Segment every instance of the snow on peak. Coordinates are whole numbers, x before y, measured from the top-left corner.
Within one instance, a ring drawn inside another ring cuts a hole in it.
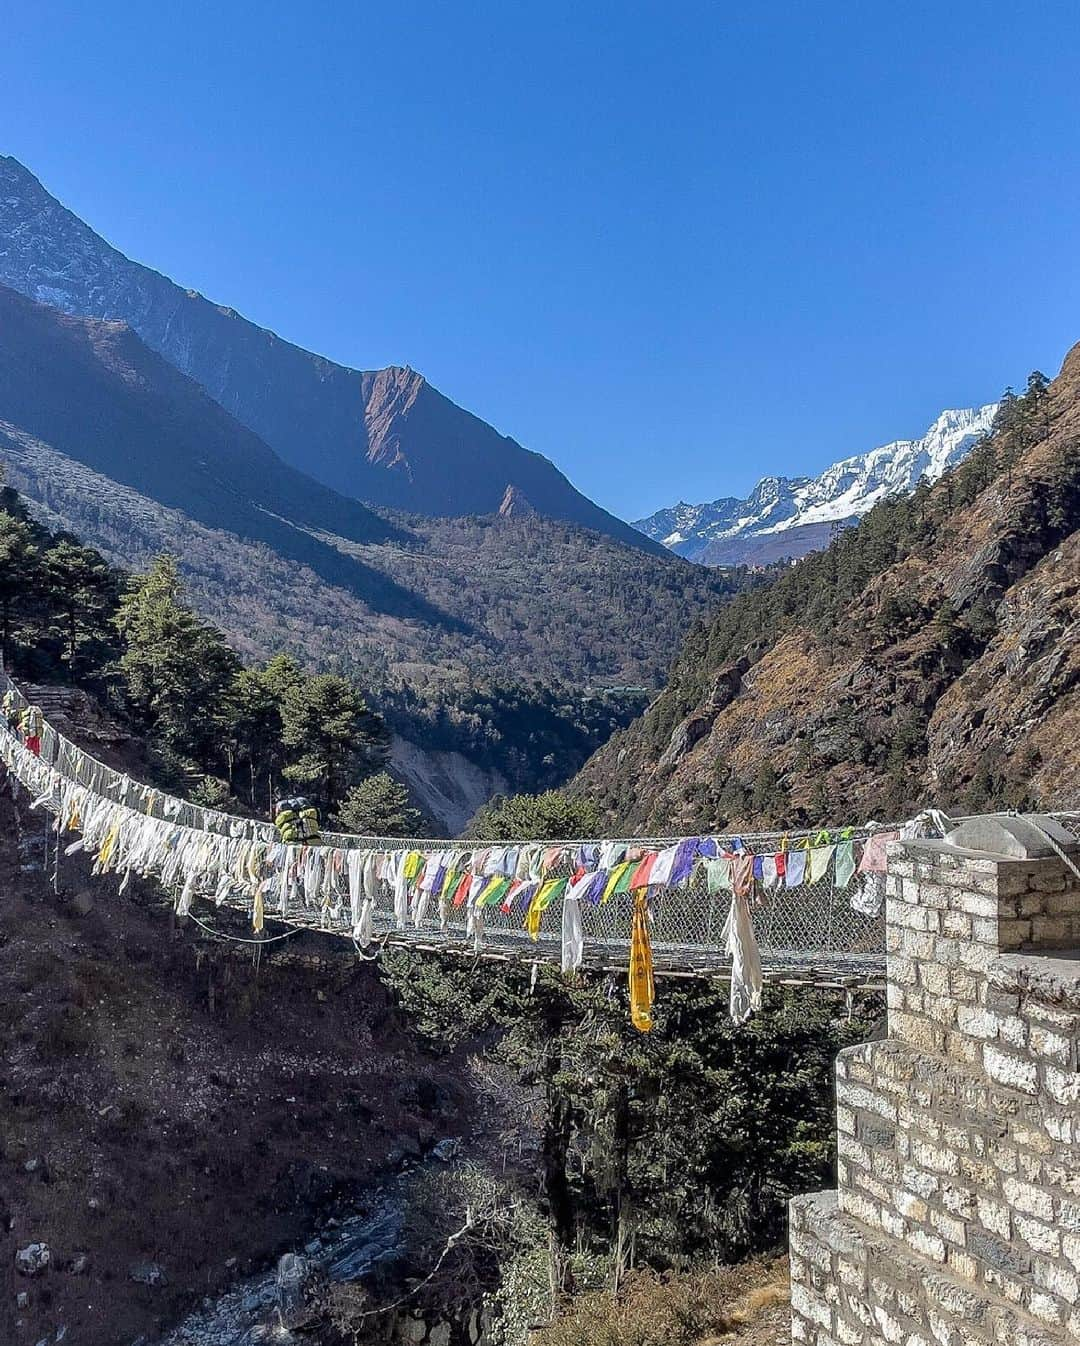
[[[943,410],[921,438],[897,440],[834,463],[815,478],[763,477],[746,500],[730,497],[696,505],[683,502],[636,522],[633,526],[689,559],[730,564],[745,560],[804,554],[825,543],[831,525],[851,523],[888,495],[911,492],[923,477],[932,484],[990,429],[999,404],[991,403],[975,408]],[[798,536],[782,537],[796,529],[806,530]]]

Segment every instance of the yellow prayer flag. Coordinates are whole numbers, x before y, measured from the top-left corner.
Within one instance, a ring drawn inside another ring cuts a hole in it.
[[[652,1008],[655,997],[655,990],[651,944],[648,928],[648,912],[647,893],[643,890],[636,893],[632,927],[629,970],[629,987],[632,1024],[638,1031],[647,1032],[653,1027]]]

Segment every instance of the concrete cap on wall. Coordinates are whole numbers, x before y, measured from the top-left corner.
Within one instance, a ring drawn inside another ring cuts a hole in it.
[[[1057,857],[1059,853],[1052,842],[1062,851],[1068,853],[1078,850],[1078,839],[1051,816],[1033,814],[1025,815],[991,814],[969,818],[959,824],[944,837],[944,845],[951,849],[959,849],[1012,859],[1041,859]]]

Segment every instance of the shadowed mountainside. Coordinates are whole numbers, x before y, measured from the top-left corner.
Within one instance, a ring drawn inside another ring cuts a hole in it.
[[[277,455],[172,366],[148,349],[124,323],[71,318],[0,286],[0,419],[110,478],[209,528],[225,528],[247,541],[266,544],[287,559],[310,567],[322,580],[345,587],[376,609],[431,622],[449,620],[429,603],[314,536],[315,530],[338,534],[356,544],[405,539],[404,534],[369,509],[334,492],[284,464]]]
[[[74,315],[126,322],[146,344],[198,384],[216,401],[292,465],[346,495],[396,509],[439,517],[496,513],[509,490],[539,514],[576,523],[655,554],[659,546],[582,495],[548,459],[525,448],[448,399],[411,368],[394,367],[368,372],[350,369],[302,349],[120,253],[59,202],[18,160],[0,155],[0,281],[34,299]]]

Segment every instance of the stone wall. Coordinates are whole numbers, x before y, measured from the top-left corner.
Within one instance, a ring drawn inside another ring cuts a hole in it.
[[[890,847],[887,893],[888,1039],[847,1050],[837,1060],[838,1191],[794,1200],[791,1210],[793,1338],[817,1346],[899,1343],[903,1346],[1042,1346],[1080,1338],[1080,881],[1040,831],[1046,829],[1075,864],[1080,860],[1074,841],[1052,821],[973,819],[942,842],[907,842]]]

